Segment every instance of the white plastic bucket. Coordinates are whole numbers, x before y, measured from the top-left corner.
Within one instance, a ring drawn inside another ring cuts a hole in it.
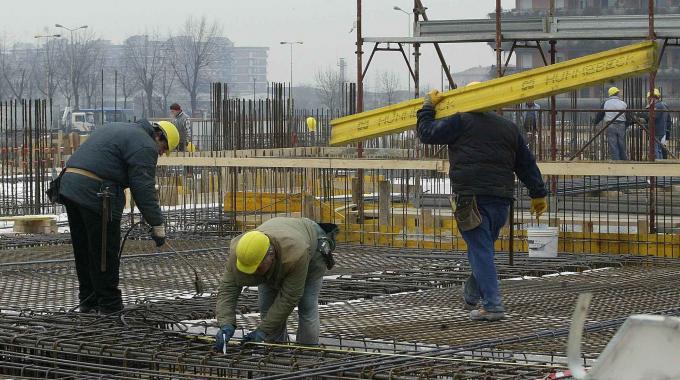
[[[532,227],[527,230],[528,253],[530,257],[557,257],[557,253],[559,232],[557,227]]]

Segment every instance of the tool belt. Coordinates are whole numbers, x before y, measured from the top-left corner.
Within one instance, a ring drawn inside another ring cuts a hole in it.
[[[317,249],[324,259],[327,269],[329,270],[333,268],[335,264],[335,261],[332,253],[335,249],[336,245],[335,237],[339,231],[339,227],[335,224],[329,223],[317,223],[322,230],[323,230],[324,234],[319,236],[317,245]]]
[[[98,176],[94,173],[87,170],[76,168],[66,168],[65,171],[67,173],[72,173],[77,174],[96,180],[103,183],[103,179]]]
[[[476,198],[474,195],[458,195],[455,199],[455,203],[451,202],[454,209],[454,216],[456,220],[458,228],[462,231],[468,231],[477,228],[481,223],[481,216],[478,209]]]

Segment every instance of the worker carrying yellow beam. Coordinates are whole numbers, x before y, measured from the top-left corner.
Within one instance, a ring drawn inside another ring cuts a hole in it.
[[[165,243],[164,221],[155,191],[155,170],[159,155],[175,149],[179,142],[179,133],[172,123],[165,121],[152,124],[145,120],[134,123],[114,123],[97,129],[75,152],[68,161],[59,182],[59,199],[66,207],[79,285],[80,312],[99,312],[109,314],[123,309],[119,280],[120,225],[125,201],[124,189],[130,188],[136,203],[145,219],[152,227],[151,236],[158,247]]]
[[[215,351],[222,352],[235,332],[236,324],[235,310],[238,298],[244,286],[258,286],[258,295],[261,319],[261,325],[243,338],[242,343],[267,341],[280,342],[288,341],[286,330],[286,320],[297,305],[299,320],[296,340],[298,344],[318,345],[319,335],[318,297],[322,284],[323,275],[334,265],[332,253],[335,247],[335,236],[338,230],[336,224],[318,223],[306,218],[276,217],[265,222],[255,229],[232,239],[230,247],[230,253],[224,274],[219,286],[216,309],[217,321],[220,328],[216,335]]]
[[[508,211],[514,195],[515,179],[514,172],[528,188],[531,199],[531,212],[539,216],[547,210],[546,189],[538,167],[518,127],[512,122],[493,112],[463,112],[435,120],[435,107],[444,97],[435,89],[425,97],[423,106],[417,113],[417,136],[423,144],[447,144],[450,166],[449,174],[455,199],[455,218],[459,229],[468,247],[468,258],[472,273],[464,285],[463,308],[471,311],[469,319],[495,321],[505,317],[494,260],[494,243],[508,219]],[[467,85],[473,87],[477,82]],[[477,308],[481,301],[481,308]]]

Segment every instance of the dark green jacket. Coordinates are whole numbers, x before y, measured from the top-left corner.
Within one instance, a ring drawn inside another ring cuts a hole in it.
[[[322,277],[326,271],[326,265],[322,256],[316,249],[319,235],[318,226],[314,221],[306,218],[293,218],[279,217],[268,220],[256,229],[269,237],[277,252],[277,258],[268,272],[263,276],[243,274],[236,267],[235,248],[242,235],[235,238],[231,241],[230,253],[223,278],[219,286],[216,311],[218,324],[222,326],[228,324],[236,325],[235,311],[238,297],[244,286],[254,286],[265,283],[279,290],[277,297],[269,309],[266,316],[259,327],[266,334],[274,333],[287,319],[301,298],[307,281]]]
[[[66,167],[83,169],[91,172],[104,179],[103,183],[79,174],[65,173],[61,181],[60,195],[75,203],[97,213],[101,213],[101,199],[96,195],[107,185],[112,193],[110,205],[112,219],[120,221],[125,203],[124,189],[130,188],[136,204],[149,224],[154,226],[163,224],[163,219],[155,190],[155,173],[159,152],[158,146],[153,137],[154,129],[146,119],[135,123],[113,123],[99,128],[78,148],[67,162]]]

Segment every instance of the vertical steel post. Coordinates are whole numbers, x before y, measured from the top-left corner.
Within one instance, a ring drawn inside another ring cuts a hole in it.
[[[501,0],[496,0],[495,15],[495,42],[496,64],[496,73],[497,77],[503,77],[502,64],[502,41],[501,18]],[[501,114],[503,113],[502,108],[499,107],[496,111],[496,113]]]
[[[420,43],[414,43],[414,98],[418,98],[420,96],[419,85],[419,80],[420,58]],[[417,0],[414,0],[414,7],[413,11],[414,17],[414,26],[418,22],[420,14],[423,9],[418,6]]]
[[[655,103],[656,99],[653,97],[649,97],[649,120],[648,124],[649,132],[649,148],[648,161],[654,161],[656,154],[655,131]],[[649,225],[650,233],[654,233],[658,230],[655,222],[656,216],[656,177],[649,177],[650,188],[649,193]],[[654,0],[648,0],[648,16],[649,24],[648,39],[655,42],[654,19]],[[656,69],[649,74],[649,89],[650,95],[653,95],[655,84]]]
[[[357,0],[357,13],[356,26],[357,38],[356,42],[357,68],[356,113],[363,112],[364,105],[363,96],[363,79],[362,46],[363,42],[362,33],[362,0]],[[364,176],[363,169],[358,169],[357,173],[359,184],[359,201],[357,205],[358,219],[358,223],[363,223],[364,218],[363,195]],[[357,158],[363,158],[363,143],[358,141],[357,148]]]

